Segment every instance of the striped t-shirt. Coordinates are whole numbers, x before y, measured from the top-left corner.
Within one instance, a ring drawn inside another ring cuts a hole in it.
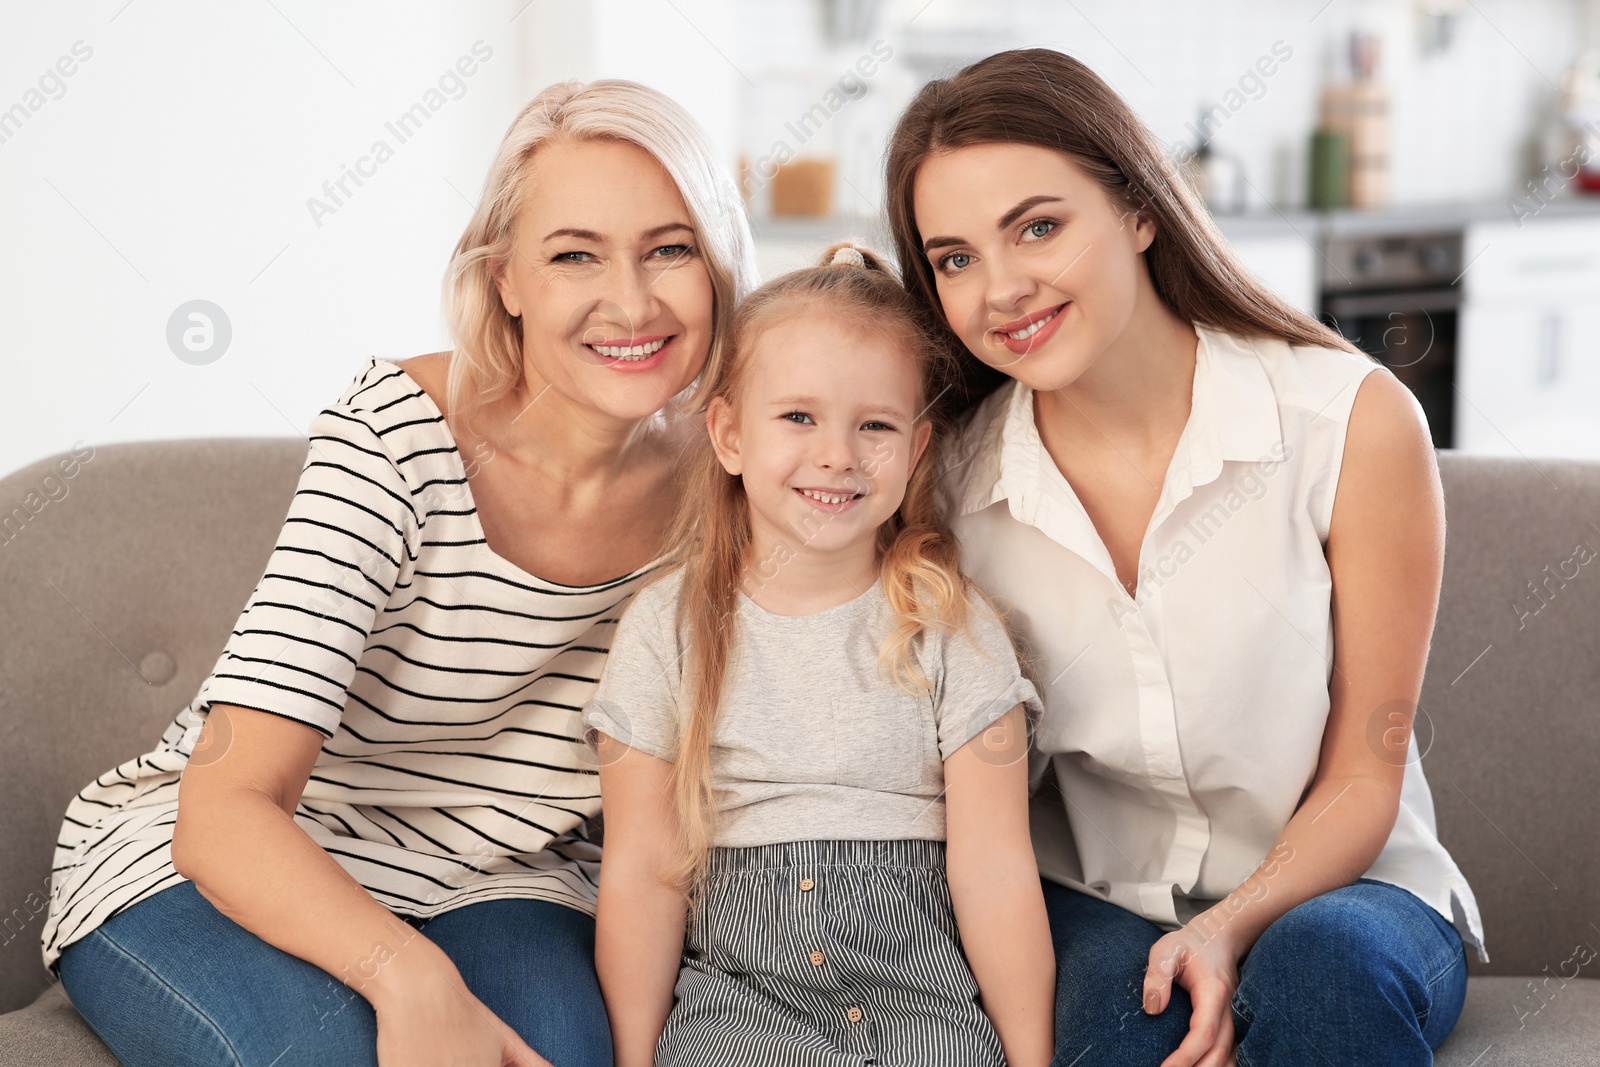
[[[44,962],[54,970],[61,950],[125,907],[183,881],[169,857],[180,778],[210,706],[219,701],[308,723],[326,736],[294,820],[382,904],[398,913],[424,919],[471,903],[504,898],[543,899],[595,913],[600,851],[588,831],[601,806],[594,752],[584,742],[580,711],[591,697],[625,601],[660,561],[598,586],[567,586],[532,576],[490,550],[479,522],[460,453],[439,410],[412,378],[392,363],[373,359],[340,401],[314,419],[306,464],[275,549],[211,675],[150,752],[99,776],[70,801],[55,850],[50,909],[42,937]]]

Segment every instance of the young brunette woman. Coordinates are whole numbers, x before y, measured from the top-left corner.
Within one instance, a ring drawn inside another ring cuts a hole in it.
[[[743,210],[694,121],[662,95],[628,82],[556,85],[537,96],[511,124],[451,265],[445,294],[455,350],[396,363],[372,359],[342,398],[313,421],[309,457],[274,552],[212,674],[152,752],[98,777],[71,802],[62,830],[44,949],[74,1003],[125,1065],[360,1065],[610,1065],[610,1037],[593,960],[599,850],[585,828],[601,807],[596,772],[578,717],[598,678],[621,607],[659,559],[684,421],[674,417],[704,369],[715,370],[724,320],[755,276]]]
[[[904,278],[966,360],[966,383],[947,397],[967,410],[943,478],[965,563],[980,586],[1012,609],[1044,687],[1034,831],[1058,963],[1058,1063],[1196,1065],[1427,1064],[1457,1019],[1465,992],[1464,941],[1483,951],[1473,892],[1435,836],[1431,800],[1411,730],[1438,598],[1444,537],[1442,498],[1428,431],[1416,402],[1392,375],[1248,276],[1131,109],[1081,63],[1051,50],[999,54],[924,88],[898,123],[888,160],[889,212]]]

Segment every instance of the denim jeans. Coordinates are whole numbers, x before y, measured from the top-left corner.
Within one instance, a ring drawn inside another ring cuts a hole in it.
[[[1461,937],[1443,917],[1408,891],[1365,879],[1299,904],[1269,926],[1240,963],[1240,986],[1232,1002],[1239,1067],[1427,1065],[1458,1019],[1466,993],[1466,961]],[[1057,1067],[1094,1067],[1113,1064],[1154,1067],[1175,1050],[1189,1027],[1190,1004],[1187,992],[1175,985],[1168,1008],[1159,1016],[1146,1016],[1140,1004],[1149,952],[1164,930],[1121,907],[1047,881],[1043,883],[1057,962]]]
[[[59,974],[72,1003],[126,1067],[207,1065],[233,1067],[377,1067],[375,1014],[367,1000],[316,966],[273,947],[220,913],[190,882],[183,882],[127,908],[63,951]],[[612,1053],[608,1023],[594,968],[594,920],[571,908],[545,901],[515,899],[475,903],[413,925],[447,954],[474,995],[556,1067],[611,1067]]]

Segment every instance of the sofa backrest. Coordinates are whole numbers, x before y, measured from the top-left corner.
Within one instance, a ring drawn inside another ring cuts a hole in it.
[[[28,466],[0,482],[0,896],[0,1012],[26,1004],[47,982],[38,951],[54,841],[68,799],[91,778],[148,750],[205,678],[266,562],[304,459],[304,441],[286,438],[162,442],[103,446],[63,469],[60,457]],[[1436,803],[1440,833],[1479,896],[1493,963],[1480,971],[1509,974],[1557,973],[1579,943],[1600,946],[1600,845],[1596,844],[1600,773],[1600,464],[1468,458],[1442,454],[1449,527],[1444,590],[1423,696],[1418,739]]]
[[[271,551],[306,454],[303,438],[182,441],[110,445],[29,465],[0,482],[0,777],[0,1012],[26,1005],[49,981],[39,952],[54,844],[67,802],[84,784],[116,765],[150,750],[176,712],[188,703],[208,675]]]
[[[1417,738],[1434,799],[1440,835],[1475,890],[1484,918],[1491,973],[1571,975],[1575,948],[1600,945],[1600,789],[1600,463],[1471,457],[1444,453],[1440,458],[1447,510],[1447,543],[1442,597],[1421,703]]]

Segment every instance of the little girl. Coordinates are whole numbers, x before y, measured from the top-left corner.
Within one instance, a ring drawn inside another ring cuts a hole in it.
[[[597,965],[620,1067],[791,1065],[798,1067],[1045,1067],[1052,1055],[1055,963],[1027,821],[1027,725],[1041,705],[993,608],[959,571],[957,548],[936,506],[931,388],[945,370],[901,287],[874,255],[847,245],[831,250],[825,265],[791,273],[757,290],[735,312],[723,374],[707,389],[706,437],[697,444],[672,540],[679,559],[637,594],[618,627],[603,676],[584,717],[597,739],[606,828],[598,906]]]

